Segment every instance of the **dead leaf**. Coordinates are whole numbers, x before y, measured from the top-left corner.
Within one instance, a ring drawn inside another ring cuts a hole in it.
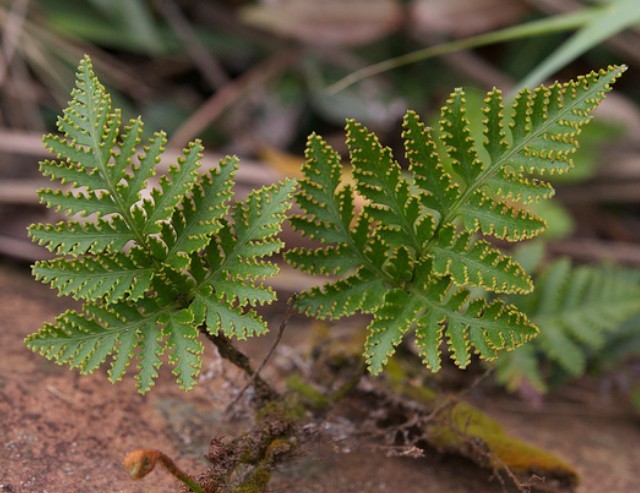
[[[422,33],[449,35],[455,37],[464,37],[490,31],[503,26],[516,23],[528,8],[522,0],[413,0],[410,6],[409,15],[410,22],[415,30]]]
[[[326,0],[319,2],[312,0],[279,0],[241,9],[240,17],[245,22],[283,36],[287,36],[308,44],[324,46],[350,46],[366,44],[395,31],[400,25],[403,19],[403,10],[397,0]]]

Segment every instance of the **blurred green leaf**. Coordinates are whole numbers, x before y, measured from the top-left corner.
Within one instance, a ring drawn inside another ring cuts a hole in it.
[[[530,204],[529,208],[537,215],[547,222],[547,227],[539,237],[548,240],[565,238],[571,235],[575,228],[574,222],[571,216],[565,207],[555,200],[545,200],[537,203]]]
[[[625,132],[625,128],[622,124],[605,121],[596,118],[583,130],[581,145],[573,157],[575,168],[569,173],[562,175],[557,175],[553,177],[553,183],[575,183],[587,180],[595,175],[599,166],[602,162],[601,157],[604,145],[615,139],[623,136]]]
[[[140,12],[139,16],[147,19],[141,22],[151,25],[139,34],[136,23],[130,23],[134,16],[124,19],[115,7],[118,2],[128,4],[126,0],[122,0],[104,8],[92,5],[95,1],[73,0],[39,0],[40,6],[45,14],[42,30],[52,29],[62,34],[82,39],[97,45],[129,52],[146,54],[154,56],[180,54],[184,51],[182,45],[172,30],[162,22],[155,19],[148,10]],[[213,30],[194,24],[192,28],[199,39],[210,51],[222,59],[237,62],[254,56],[256,49],[262,48],[248,37],[239,36],[235,33],[222,30]],[[101,0],[95,0],[96,4],[112,4]],[[73,57],[74,63],[77,56],[75,52]]]
[[[590,352],[589,356],[590,364],[600,369],[604,369],[614,367],[630,357],[640,355],[640,315],[636,315],[623,322],[615,331],[608,335],[604,347]]]
[[[328,94],[335,94],[363,79],[403,66],[425,60],[445,54],[478,47],[525,38],[547,35],[551,33],[575,30],[589,24],[602,14],[602,8],[587,8],[579,11],[538,20],[475,36],[418,50],[368,66],[354,72],[326,88]]]
[[[327,74],[324,67],[314,59],[305,59],[304,72],[311,94],[311,102],[315,110],[328,121],[341,126],[347,118],[355,118],[364,124],[380,129],[384,129],[401,118],[407,107],[406,102],[390,85],[383,84],[379,81],[371,80],[357,88],[351,88],[336,94],[330,95],[323,89],[326,83]]]
[[[72,0],[40,0],[40,4],[47,14],[47,21],[58,30],[94,42],[124,49],[128,51],[157,55],[167,52],[166,36],[161,33],[160,27],[149,8],[145,0],[90,0],[86,1]]]
[[[631,391],[630,396],[630,401],[634,408],[636,413],[640,416],[640,387],[637,387]]]
[[[165,52],[165,46],[162,37],[157,28],[157,24],[152,12],[148,4],[145,0],[89,0],[89,2],[106,14],[112,23],[119,27],[121,32],[126,33],[133,42],[151,54],[159,54]]]
[[[546,253],[546,246],[545,242],[538,239],[534,239],[522,243],[518,245],[513,249],[512,254],[513,259],[522,266],[525,271],[530,275],[531,275],[539,268],[543,261]]]
[[[640,22],[640,0],[613,0],[604,6],[597,9],[599,13],[586,21],[584,26],[571,37],[518,84],[517,90],[527,87],[532,87],[537,85],[557,71],[590,49],[629,27]]]

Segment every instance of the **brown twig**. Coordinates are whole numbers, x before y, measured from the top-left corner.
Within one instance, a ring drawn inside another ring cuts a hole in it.
[[[203,327],[199,330],[216,346],[221,357],[227,360],[243,371],[251,378],[258,398],[261,403],[274,400],[278,397],[278,393],[254,371],[246,354],[241,351],[223,334],[212,334]]]
[[[32,179],[18,180],[3,179],[0,182],[0,205],[4,205],[8,204],[15,205],[38,205],[38,200],[36,194],[37,190],[46,184],[46,181],[42,180],[30,180]]]
[[[154,0],[154,3],[178,38],[191,58],[195,63],[209,84],[213,89],[219,89],[229,83],[229,78],[218,60],[211,55],[194,32],[191,26],[174,0]]]
[[[256,379],[259,378],[259,374],[273,354],[276,348],[280,342],[289,319],[293,312],[293,305],[295,301],[295,294],[289,299],[283,319],[280,325],[275,339],[261,362],[250,379],[226,408],[224,413],[228,413],[237,403],[242,397],[249,387],[255,384]]]
[[[14,0],[10,11],[4,26],[4,31],[2,41],[2,63],[0,63],[0,87],[3,84],[8,73],[8,70],[18,45],[18,39],[22,31],[27,11],[29,0]]]
[[[53,255],[48,252],[43,248],[36,245],[26,240],[22,240],[10,237],[4,235],[0,235],[0,253],[22,260],[28,261],[32,261],[35,259],[44,259],[53,258]]]
[[[592,239],[571,239],[548,243],[548,247],[550,251],[557,254],[566,255],[579,259],[592,261],[597,260],[611,260],[622,263],[640,265],[640,246],[634,244],[614,242],[610,242]]]
[[[169,143],[169,147],[179,145],[192,139],[207,126],[217,119],[224,111],[240,99],[247,91],[260,85],[292,64],[299,57],[299,50],[291,49],[277,54],[270,58],[258,64],[230,83],[223,87],[217,92],[184,122],[175,132]]]
[[[603,183],[594,181],[573,186],[566,186],[561,188],[558,192],[559,197],[568,203],[591,203],[598,202],[621,203],[636,203],[640,202],[640,181],[627,181],[621,182],[615,182]]]

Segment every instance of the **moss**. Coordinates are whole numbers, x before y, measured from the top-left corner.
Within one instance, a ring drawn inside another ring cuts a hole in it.
[[[469,404],[438,395],[436,391],[425,386],[415,386],[408,383],[410,379],[409,372],[397,359],[392,358],[387,367],[387,376],[393,389],[411,399],[424,405],[427,410],[441,409],[426,428],[425,437],[431,445],[441,450],[465,455],[484,466],[496,469],[508,468],[515,473],[536,473],[543,476],[557,478],[576,485],[578,481],[578,473],[572,466],[553,454],[510,436],[499,423],[477,408]]]
[[[635,386],[637,387],[633,388],[629,394],[629,399],[637,416],[640,417],[640,386]]]
[[[271,474],[265,467],[259,467],[252,471],[240,484],[233,488],[232,493],[260,493],[264,491],[271,478]]]
[[[330,403],[330,398],[316,389],[310,384],[305,381],[297,374],[292,374],[287,380],[287,388],[292,391],[298,394],[304,402],[306,404],[311,408],[317,410],[326,409]]]
[[[305,407],[296,396],[287,396],[282,399],[269,401],[258,409],[256,417],[259,422],[266,422],[273,419],[284,420],[294,423],[302,419],[305,414]]]
[[[280,458],[286,454],[294,449],[296,445],[295,439],[291,438],[279,438],[272,441],[267,448],[264,455],[264,461],[268,464],[272,464]]]
[[[409,374],[407,369],[399,362],[397,358],[392,358],[388,363],[386,369],[386,375],[389,380],[392,389],[430,408],[434,406],[438,398],[438,394],[433,390],[422,385],[420,386],[408,385]]]
[[[258,422],[253,431],[235,440],[233,444],[234,454],[237,458],[233,466],[233,474],[243,479],[231,489],[232,493],[251,493],[263,491],[271,477],[270,469],[297,445],[294,435],[295,425],[304,415],[304,407],[295,399],[288,397],[281,400],[268,402],[261,407],[257,413]],[[227,477],[232,473],[227,470]]]
[[[458,452],[470,449],[470,444],[478,444],[475,450],[469,451],[473,458],[492,468],[500,469],[508,468],[515,473],[535,473],[564,480],[571,484],[578,484],[578,473],[572,466],[553,454],[510,436],[500,424],[478,409],[466,403],[457,402],[450,405],[443,404],[443,410],[436,417],[427,430],[427,438],[432,445],[443,450]]]

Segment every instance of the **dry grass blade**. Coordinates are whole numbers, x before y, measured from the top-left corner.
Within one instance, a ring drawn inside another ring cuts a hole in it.
[[[169,145],[179,145],[192,139],[200,132],[218,118],[224,111],[242,98],[249,90],[261,85],[284,70],[297,60],[299,54],[299,50],[289,50],[278,54],[257,65],[218,91],[183,123],[174,133]]]

